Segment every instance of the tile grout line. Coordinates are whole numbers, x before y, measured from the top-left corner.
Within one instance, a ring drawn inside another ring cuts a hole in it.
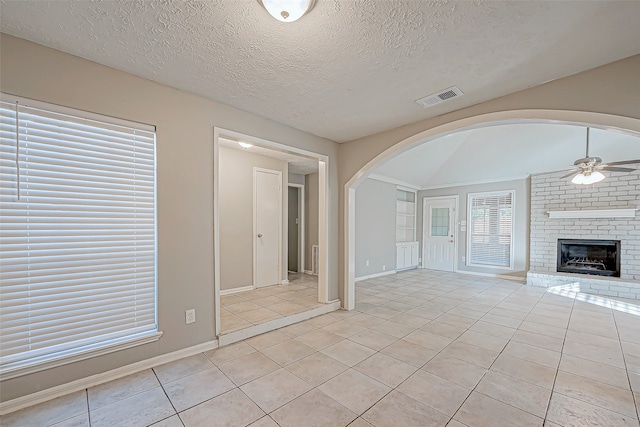
[[[551,392],[545,413],[543,421],[544,422],[548,421],[549,410],[551,405],[551,401],[555,392],[555,387],[557,379],[558,374],[560,371],[560,364],[562,361],[563,352],[566,341],[566,338],[569,331],[569,327],[575,306],[575,295],[572,299],[571,310],[565,331],[564,337],[563,338],[563,342],[560,353],[560,361],[559,359],[551,390]]]
[[[640,420],[640,402],[636,399],[636,395],[631,384],[631,380],[629,374],[629,369],[627,365],[625,352],[622,346],[622,338],[620,337],[620,333],[618,327],[618,322],[617,322],[614,310],[612,308],[612,315],[618,338],[618,342],[620,343],[620,347],[627,376],[627,380],[629,385],[629,389],[631,393],[632,400],[634,403],[636,410],[636,420]]]

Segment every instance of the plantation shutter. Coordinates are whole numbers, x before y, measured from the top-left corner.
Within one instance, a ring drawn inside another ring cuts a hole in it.
[[[155,131],[152,127],[40,103],[3,96],[0,106],[0,311],[0,371],[4,374],[14,370],[132,340],[157,333],[156,308]]]
[[[469,265],[505,267],[511,267],[512,237],[512,215],[513,191],[496,193],[477,193],[469,195],[468,261]]]

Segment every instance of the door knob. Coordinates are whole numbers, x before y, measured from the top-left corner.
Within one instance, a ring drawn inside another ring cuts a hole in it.
[[[256,235],[260,238],[262,237],[262,234],[260,234]]]

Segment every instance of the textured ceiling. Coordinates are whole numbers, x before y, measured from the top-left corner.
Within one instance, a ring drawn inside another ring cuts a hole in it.
[[[468,106],[640,53],[640,1],[517,1],[317,0],[314,10],[295,23],[282,23],[270,17],[256,0],[164,1],[1,1],[1,31],[240,108],[308,132],[342,142]],[[425,110],[413,101],[456,84],[466,94],[462,97]]]
[[[374,173],[392,178],[424,188],[446,187],[481,182],[501,181],[521,178],[533,174],[557,171],[570,168],[575,160],[585,156],[586,129],[580,126],[551,124],[510,124],[466,131],[448,135],[407,151],[377,168]],[[601,157],[604,163],[623,160],[640,159],[640,138],[620,133],[591,128],[590,135],[590,155]],[[630,165],[626,167],[636,168],[640,165]]]

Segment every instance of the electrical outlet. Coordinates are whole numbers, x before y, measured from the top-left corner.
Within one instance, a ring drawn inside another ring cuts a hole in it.
[[[185,320],[186,324],[190,324],[196,322],[195,309],[190,309],[185,311]]]
[[[464,255],[462,258],[462,262],[465,262],[466,261],[466,257]]]
[[[366,266],[369,266],[369,260],[366,260]]]
[[[382,267],[383,271],[386,271],[386,265],[383,265]]]

